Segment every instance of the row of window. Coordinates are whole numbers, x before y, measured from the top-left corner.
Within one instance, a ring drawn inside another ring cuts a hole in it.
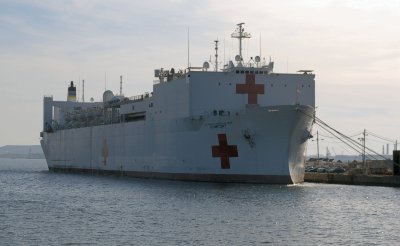
[[[302,84],[304,85],[301,85],[302,89],[303,88],[307,85]],[[273,85],[275,84],[270,84],[271,87],[275,86]],[[219,82],[218,84],[220,87],[221,83],[221,82]],[[284,84],[284,87],[287,87],[287,84]],[[311,86],[312,85],[308,85],[309,89]],[[228,84],[231,85],[231,83]]]
[[[257,71],[241,70],[237,70],[235,71],[238,75],[239,73],[242,74],[268,74],[268,72],[266,71]]]

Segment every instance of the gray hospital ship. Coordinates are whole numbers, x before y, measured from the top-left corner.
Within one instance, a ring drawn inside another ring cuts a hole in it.
[[[244,182],[289,184],[302,182],[304,177],[304,155],[312,127],[315,103],[315,76],[308,70],[303,70],[299,73],[274,73],[273,68],[274,63],[256,56],[245,60],[242,56],[242,39],[251,37],[249,33],[245,32],[241,22],[231,37],[239,39],[239,54],[220,69],[218,66],[218,41],[214,42],[216,46],[215,62],[204,62],[203,67],[189,67],[184,70],[171,70],[156,69],[154,74],[157,79],[153,86],[153,92],[133,97],[128,97],[105,90],[102,102],[77,102],[76,89],[72,81],[68,89],[68,97],[66,101],[56,101],[50,96],[44,96],[44,118],[41,144],[50,170],[98,173],[108,173],[138,177],[183,180],[221,182]]]

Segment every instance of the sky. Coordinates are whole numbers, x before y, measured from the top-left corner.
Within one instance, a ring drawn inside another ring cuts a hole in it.
[[[275,72],[295,72],[301,69],[312,69],[316,75],[316,96],[317,116],[339,131],[349,135],[360,133],[365,129],[375,134],[393,140],[400,140],[400,73],[400,1],[341,0],[265,0],[243,1],[180,0],[144,1],[116,0],[112,1],[90,0],[28,0],[0,0],[0,85],[2,110],[0,124],[0,146],[11,144],[39,144],[42,125],[43,95],[53,95],[55,100],[66,100],[67,82],[85,80],[85,98],[99,100],[105,88],[119,92],[119,75],[124,76],[123,93],[130,96],[152,91],[154,68],[187,68],[187,30],[190,29],[190,65],[200,66],[214,54],[213,41],[218,38],[220,42],[220,60],[233,59],[237,52],[237,41],[229,38],[237,23],[244,22],[246,31],[251,33],[253,38],[244,42],[244,58],[259,55],[261,35],[261,52],[263,57],[271,57],[275,62]],[[351,154],[355,152],[337,144],[335,139],[322,137],[319,151],[325,155],[327,146],[332,154]],[[380,153],[387,142],[367,135],[367,144]],[[308,150],[309,154],[316,154],[316,141],[311,141]],[[329,135],[320,130],[321,135]],[[390,151],[394,148],[391,141]]]

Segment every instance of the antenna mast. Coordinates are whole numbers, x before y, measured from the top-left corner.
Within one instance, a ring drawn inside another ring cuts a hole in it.
[[[223,64],[225,67],[225,60],[226,62],[225,57],[225,36],[224,34],[224,39],[223,46],[224,44],[223,57]]]
[[[81,79],[80,81],[80,76],[79,74],[78,78],[77,82],[78,80],[77,84],[79,85],[76,86],[77,88],[76,101],[79,101],[79,96],[80,98],[79,91],[80,83]]]
[[[251,38],[251,34],[246,32],[244,32],[244,28],[241,27],[246,23],[240,23],[236,25],[238,26],[237,27],[234,33],[232,33],[230,37],[239,39],[239,55],[241,59],[242,60],[243,60],[242,51],[242,39],[247,38]]]
[[[218,69],[218,41],[219,43],[218,39],[214,41],[215,43],[215,53],[216,51],[215,56],[215,70],[217,73]]]
[[[82,102],[85,102],[84,95],[84,86],[85,82],[86,81],[82,80]]]
[[[104,87],[105,87],[104,89],[106,92],[107,88],[107,75],[105,71],[104,83]]]
[[[120,97],[122,94],[122,74],[120,77]]]
[[[260,51],[259,49],[259,55],[261,59],[262,57],[262,53],[261,44],[262,46],[261,37],[261,32],[260,34],[260,38],[259,43],[260,41],[259,47]]]
[[[187,32],[187,66],[189,70],[190,64],[190,53],[189,46],[190,48],[189,44],[190,46],[189,39],[190,35],[189,31],[189,27],[188,25]]]

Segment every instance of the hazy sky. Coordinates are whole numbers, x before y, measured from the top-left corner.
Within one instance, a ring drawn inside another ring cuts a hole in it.
[[[58,1],[50,0],[9,1],[0,0],[0,81],[2,110],[0,128],[0,146],[8,144],[38,144],[42,123],[42,95],[53,95],[56,100],[65,100],[68,81],[85,79],[85,97],[99,100],[104,89],[105,73],[107,78],[107,89],[119,91],[119,76],[124,75],[124,93],[129,96],[152,90],[153,68],[185,68],[187,61],[187,27],[190,27],[190,58],[192,66],[199,66],[214,53],[213,40],[220,39],[220,59],[233,58],[237,52],[237,40],[231,40],[230,36],[238,22],[246,22],[245,29],[253,35],[253,39],[244,41],[244,57],[259,55],[259,35],[262,35],[262,55],[275,60],[275,72],[294,72],[300,69],[314,69],[316,76],[316,99],[319,117],[341,131],[351,135],[366,129],[392,139],[400,139],[400,73],[400,1],[343,1],[302,0],[298,1],[229,1],[191,0],[136,1],[120,0],[109,1],[81,0]],[[327,137],[321,144],[321,153],[327,144],[337,154],[349,154],[347,150],[333,144]],[[383,142],[367,138],[377,151],[381,152]],[[316,148],[313,142],[308,149],[313,154]]]

